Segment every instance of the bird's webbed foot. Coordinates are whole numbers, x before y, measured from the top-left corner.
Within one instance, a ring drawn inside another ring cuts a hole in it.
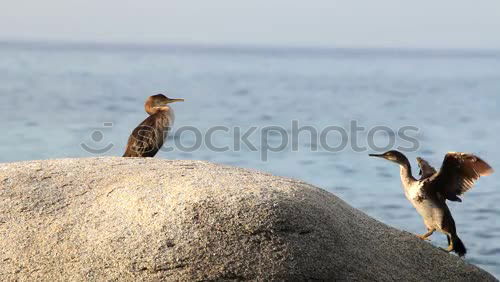
[[[453,246],[451,245],[446,248],[439,247],[438,249],[439,249],[447,253],[451,253],[453,250]]]
[[[427,237],[423,235],[415,235],[420,239],[425,241],[429,241],[431,240]]]

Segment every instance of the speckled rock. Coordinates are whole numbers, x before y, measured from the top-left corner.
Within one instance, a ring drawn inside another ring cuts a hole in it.
[[[319,280],[496,281],[491,275],[455,256],[442,251],[408,233],[391,228],[354,209],[332,194],[297,180],[282,178],[259,172],[198,161],[176,161],[153,159],[92,158],[88,159],[70,159],[0,164],[0,281],[7,281],[119,281],[198,280]]]

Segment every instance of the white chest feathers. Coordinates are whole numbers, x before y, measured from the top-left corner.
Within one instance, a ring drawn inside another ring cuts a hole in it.
[[[422,182],[418,181],[415,181],[415,182],[405,185],[404,189],[405,191],[405,195],[408,200],[413,203],[416,202],[420,202],[425,198],[424,194],[422,190]]]
[[[426,226],[429,228],[435,228],[440,230],[442,226],[441,225],[443,221],[443,210],[436,201],[429,198],[423,191],[423,185],[421,181],[416,181],[413,183],[405,187],[405,196],[412,204],[417,211],[422,217]]]

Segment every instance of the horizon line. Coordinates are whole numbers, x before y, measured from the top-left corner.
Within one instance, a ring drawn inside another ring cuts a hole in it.
[[[500,49],[472,48],[441,48],[419,47],[399,47],[377,46],[367,46],[363,47],[355,46],[327,46],[297,45],[263,44],[234,44],[225,43],[221,44],[192,42],[188,43],[175,42],[167,43],[155,43],[145,42],[141,43],[125,42],[78,41],[64,40],[34,40],[12,39],[0,39],[0,48],[44,49],[103,51],[137,51],[146,50],[152,52],[160,52],[169,51],[180,52],[184,51],[193,52],[199,51],[223,53],[227,52],[246,53],[268,53],[276,52],[293,53],[330,54],[334,53],[353,54],[361,55],[365,54],[392,55],[421,55],[444,56],[480,56],[495,57],[500,56]]]

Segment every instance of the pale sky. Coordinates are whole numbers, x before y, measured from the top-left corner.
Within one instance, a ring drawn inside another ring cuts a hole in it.
[[[396,0],[301,0],[134,0],[1,0],[0,11],[0,40],[45,40],[143,44],[194,43],[223,45],[227,44],[287,46],[350,47],[468,48],[500,49],[500,0],[416,0],[412,1]]]

